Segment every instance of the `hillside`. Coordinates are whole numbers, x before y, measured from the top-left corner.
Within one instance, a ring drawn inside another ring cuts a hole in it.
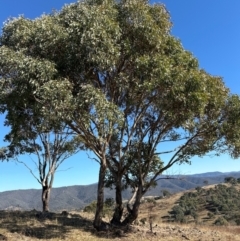
[[[0,240],[6,240],[10,241],[17,240],[35,241],[39,240],[44,241],[51,240],[55,241],[66,240],[70,241],[83,240],[94,241],[98,240],[105,241],[110,240],[133,241],[144,241],[149,240],[156,241],[160,240],[173,241],[193,240],[210,241],[225,241],[229,240],[236,241],[240,241],[240,228],[239,223],[240,211],[240,183],[234,184],[229,183],[225,184],[208,185],[202,188],[198,187],[193,189],[173,194],[167,197],[158,199],[147,197],[143,200],[141,205],[138,219],[130,227],[119,227],[109,226],[108,231],[96,232],[92,225],[94,214],[89,208],[89,212],[78,211],[55,213],[52,212],[43,214],[35,210],[29,211],[12,211],[8,210],[0,211]],[[60,188],[65,194],[77,196],[76,187]],[[108,211],[104,212],[104,220],[109,222],[113,206],[109,207]],[[90,195],[91,189],[85,188],[81,197],[84,199],[88,195]],[[109,190],[105,191],[110,195]]]
[[[232,184],[219,184],[212,187],[204,188],[196,188],[195,192],[193,191],[184,193],[174,205],[169,213],[168,221],[171,221],[185,223],[197,223],[222,226],[223,225],[240,225],[240,183]]]
[[[240,177],[240,172],[223,173],[217,172],[212,173],[205,173],[192,175],[180,176],[171,176],[176,179],[162,179],[158,181],[158,185],[154,188],[147,192],[146,196],[160,196],[163,190],[166,190],[173,194],[195,188],[195,187],[200,186],[204,186],[206,183],[211,184],[217,184],[223,182],[225,177],[232,176],[236,178]],[[83,186],[85,185],[72,186],[57,188],[53,188],[51,193],[50,204],[50,210],[54,211],[65,210],[78,210],[83,208],[94,200],[96,200],[97,188],[97,184],[93,184]],[[0,192],[0,210],[33,210],[31,209],[41,210],[41,190],[33,189],[27,190],[16,190],[12,191]],[[105,198],[114,197],[114,190],[105,189]],[[125,190],[123,193],[123,198],[128,199],[131,194],[131,190]],[[166,178],[166,176],[161,176]]]
[[[195,190],[174,194],[170,197],[152,201],[148,200],[141,205],[139,217],[133,225],[126,227],[118,227],[110,226],[107,231],[98,232],[93,228],[92,221],[95,214],[84,212],[73,212],[49,213],[41,215],[41,213],[36,211],[0,211],[0,240],[16,241],[15,240],[35,241],[39,240],[44,241],[50,240],[55,241],[65,240],[70,241],[80,241],[84,240],[93,241],[99,240],[104,241],[110,240],[133,241],[144,241],[148,240],[155,241],[163,240],[168,241],[199,240],[204,241],[225,241],[229,240],[234,241],[240,241],[240,226],[213,226],[206,222],[207,226],[197,223],[192,224],[170,223],[163,218],[169,216],[169,211],[178,203],[182,196],[188,193],[197,193]],[[206,191],[215,187],[211,185],[206,188]],[[109,221],[109,217],[105,214],[105,221]]]

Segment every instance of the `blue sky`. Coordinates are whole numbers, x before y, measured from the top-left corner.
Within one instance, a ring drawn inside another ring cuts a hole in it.
[[[184,47],[191,52],[199,60],[200,66],[213,75],[222,76],[226,85],[232,93],[240,94],[240,8],[240,0],[196,0],[192,1],[188,0],[183,0],[179,1],[173,0],[166,0],[158,1],[153,1],[164,3],[170,13],[173,24],[172,34],[181,40]],[[84,153],[79,153],[63,163],[56,175],[54,183],[54,187],[73,185],[83,185],[97,182],[99,166]],[[0,28],[5,20],[10,17],[15,17],[21,14],[28,18],[34,18],[38,17],[43,13],[49,13],[54,9],[60,10],[63,5],[75,1],[63,0],[52,0],[48,1],[36,0],[32,1],[28,0],[9,0],[1,2],[0,15]],[[232,160],[229,156],[225,155],[224,156],[216,157],[193,158],[192,165],[177,165],[170,170],[167,174],[190,174],[214,171],[228,172],[229,171],[240,171],[240,160]],[[39,184],[31,175],[27,169],[23,166],[14,162],[4,162],[0,164],[0,191],[19,189],[40,188]],[[8,130],[3,126],[4,116],[0,116],[0,146],[4,146],[3,138]],[[19,158],[27,163],[32,166],[30,157],[24,156]]]

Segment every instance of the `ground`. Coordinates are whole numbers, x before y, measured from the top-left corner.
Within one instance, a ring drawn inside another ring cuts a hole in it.
[[[206,222],[183,224],[166,223],[165,221],[169,211],[182,194],[175,194],[168,198],[161,199],[154,202],[146,202],[142,204],[138,220],[132,225],[126,228],[117,228],[109,227],[105,232],[98,232],[93,228],[92,223],[94,217],[93,213],[79,212],[71,212],[49,213],[43,214],[35,210],[31,211],[0,211],[0,240],[17,241],[35,241],[39,240],[44,241],[58,241],[62,240],[69,241],[105,241],[109,240],[122,241],[160,241],[158,240],[171,241],[189,240],[196,241],[240,241],[240,226],[213,226],[206,218]],[[109,222],[109,218],[106,216],[104,221]],[[205,216],[204,212],[200,215]]]

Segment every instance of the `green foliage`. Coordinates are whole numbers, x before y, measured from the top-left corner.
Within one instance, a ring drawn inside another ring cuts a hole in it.
[[[94,201],[89,204],[90,205],[85,206],[83,210],[84,212],[93,213],[96,211],[96,207],[97,203],[98,202]]]
[[[171,195],[171,194],[168,190],[164,189],[160,192],[162,192],[163,197],[170,197]]]
[[[148,203],[156,204],[156,200],[153,198],[144,198],[144,204],[145,202]]]
[[[238,183],[238,180],[236,178],[232,177],[227,177],[224,179],[225,183],[228,183],[233,184],[233,185]]]
[[[29,119],[42,131],[51,130],[59,130],[63,123],[69,127],[86,149],[91,149],[102,168],[100,189],[103,189],[106,167],[108,167],[108,184],[121,186],[121,190],[127,187],[138,188],[139,199],[153,186],[160,175],[176,163],[189,163],[193,156],[203,156],[207,153],[216,154],[228,152],[234,157],[238,157],[240,148],[239,114],[240,100],[238,96],[231,96],[221,77],[213,76],[200,69],[196,58],[181,45],[180,41],[171,35],[171,23],[169,13],[163,5],[159,4],[150,5],[146,0],[96,0],[85,0],[64,6],[60,11],[31,20],[23,17],[11,19],[4,25],[0,38],[0,112],[6,112],[6,124],[17,134]],[[169,154],[169,160],[161,161],[165,153]],[[167,142],[172,144],[160,147]],[[163,148],[170,145],[170,149]]]
[[[210,220],[211,219],[214,217],[214,213],[210,212],[207,213],[207,214]]]
[[[0,150],[0,160],[2,161],[6,161],[7,159],[7,161],[12,157],[11,152],[10,154],[7,147],[1,147]]]
[[[230,154],[231,154],[233,158],[237,158],[239,156],[240,150],[240,136],[239,127],[238,129],[240,122],[240,114],[239,110],[240,106],[240,97],[237,95],[231,95],[228,99],[228,103],[225,109],[224,110],[225,120],[223,124],[222,129],[225,141],[225,145],[226,144]]]
[[[240,191],[236,187],[238,186],[233,186],[229,187],[225,185],[220,184],[214,187],[216,188],[206,189],[201,189],[201,192],[194,192],[196,193],[191,192],[185,193],[179,200],[177,205],[173,207],[172,211],[170,212],[174,220],[178,222],[182,222],[191,221],[191,217],[196,220],[198,213],[204,210],[208,211],[207,215],[209,219],[213,219],[215,215],[221,215],[218,219],[214,221],[214,224],[219,225],[226,225],[229,221],[238,224],[239,222],[239,218],[240,214],[239,210],[240,202]]]
[[[195,189],[199,194],[202,190],[202,188],[198,186],[198,187],[195,188]]]
[[[105,202],[104,203],[106,207],[113,208],[115,204],[115,202],[113,198],[106,198]]]
[[[203,183],[204,185],[208,185],[209,183],[209,181],[208,180],[204,180]]]
[[[104,203],[103,212],[103,217],[108,216],[108,217],[112,215],[115,203],[115,201],[111,198],[107,198]],[[93,213],[96,211],[97,205],[97,201],[94,201],[89,204],[90,205],[85,206],[83,210],[84,212]]]
[[[186,222],[186,218],[184,212],[184,210],[179,206],[174,206],[171,213],[172,213],[173,216],[175,221],[178,222],[184,223]]]
[[[228,225],[228,224],[227,220],[222,217],[220,217],[213,223],[218,226],[223,226],[224,224],[224,226]]]
[[[189,220],[190,216],[194,219],[196,220],[198,216],[197,213],[198,209],[199,209],[198,197],[197,193],[189,192],[185,194],[180,198],[178,205],[174,206],[171,212],[175,221],[180,222],[186,222]]]

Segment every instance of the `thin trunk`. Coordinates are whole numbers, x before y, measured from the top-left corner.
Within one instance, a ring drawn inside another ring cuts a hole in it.
[[[106,169],[106,165],[102,163],[100,167],[99,174],[98,188],[97,193],[97,205],[96,209],[95,218],[93,224],[94,228],[95,228],[99,231],[101,230],[102,218],[103,209],[104,199],[104,184]]]
[[[131,224],[137,219],[138,215],[141,202],[141,199],[144,194],[142,191],[142,186],[138,187],[135,198],[135,200],[132,207],[130,207],[130,202],[127,207],[128,209],[128,214],[127,216],[122,223],[122,225],[126,225]]]
[[[124,207],[123,209],[122,196],[122,187],[121,178],[119,181],[118,179],[116,183],[115,194],[115,198],[116,204],[112,220],[111,219],[111,224],[119,225],[121,224],[121,220],[123,213],[123,211]]]
[[[49,204],[50,196],[50,192],[51,188],[50,190],[49,186],[42,186],[42,198],[43,212],[48,212],[49,210]]]

